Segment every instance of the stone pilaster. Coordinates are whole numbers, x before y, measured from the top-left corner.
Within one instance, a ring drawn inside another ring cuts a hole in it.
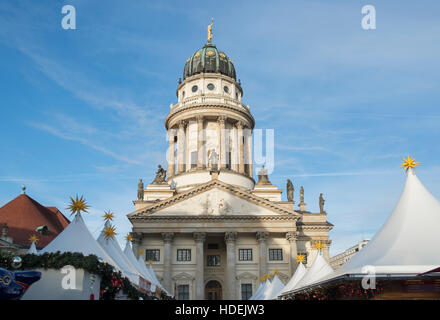
[[[177,153],[178,151],[177,159],[178,169],[178,173],[180,173],[184,172],[185,156],[185,127],[186,123],[185,121],[181,121],[179,122],[178,135],[178,141],[177,139],[178,144]]]
[[[244,174],[245,170],[244,169],[244,154],[243,127],[243,123],[240,121],[237,122],[238,136],[238,149],[239,155],[238,172]]]
[[[225,239],[227,252],[226,273],[226,295],[225,299],[230,300],[236,300],[236,286],[235,288],[236,282],[236,244],[237,232],[225,232]]]
[[[297,231],[293,231],[291,232],[287,232],[286,234],[286,238],[289,242],[289,265],[290,277],[291,275],[292,277],[296,270],[298,264],[297,261],[297,254],[298,256],[297,247],[297,243],[298,233]]]
[[[267,241],[269,234],[268,232],[256,232],[256,236],[259,246],[259,277],[263,277],[267,272]]]
[[[226,166],[226,152],[225,133],[225,123],[226,117],[224,116],[220,116],[217,121],[218,121],[219,129],[219,145],[220,155],[219,159],[220,163],[219,164],[219,168],[225,168]]]
[[[204,300],[204,242],[206,238],[206,233],[202,232],[195,232],[193,235],[195,241],[196,247],[196,271],[195,288],[196,292],[195,295],[195,299],[200,300]]]
[[[198,169],[202,169],[204,164],[204,160],[203,143],[204,138],[203,135],[203,130],[204,120],[202,116],[197,116],[197,128],[198,132],[197,137],[198,135],[197,142],[197,167]]]
[[[246,135],[247,153],[247,159],[246,161],[248,165],[249,171],[249,175],[252,179],[253,175],[253,156],[252,151],[253,153],[252,144],[252,130],[250,129],[246,129]]]
[[[171,275],[172,269],[171,271],[172,257],[172,243],[174,235],[174,233],[170,232],[166,232],[162,233],[164,248],[164,254],[163,275],[163,284],[165,288],[168,292],[172,292],[171,283]]]
[[[132,248],[133,252],[136,257],[139,257],[139,252],[140,246],[142,242],[142,238],[143,238],[141,233],[133,233],[133,232],[131,233],[132,237]]]
[[[168,158],[168,178],[174,177],[175,173],[175,134],[174,129],[169,129],[168,134],[169,141]]]

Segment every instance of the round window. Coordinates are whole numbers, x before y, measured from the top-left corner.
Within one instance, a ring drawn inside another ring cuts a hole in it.
[[[198,86],[196,85],[195,84],[192,88],[192,92],[196,92],[198,90]]]
[[[214,90],[215,86],[211,83],[210,82],[207,86],[208,89],[210,90]]]
[[[229,87],[228,86],[224,86],[224,92],[229,93]]]

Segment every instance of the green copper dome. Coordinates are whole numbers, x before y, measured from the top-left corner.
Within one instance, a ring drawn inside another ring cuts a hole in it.
[[[231,60],[227,56],[224,52],[218,50],[214,44],[207,43],[187,60],[184,69],[183,79],[199,73],[219,73],[230,77],[236,80],[236,74],[234,66]]]

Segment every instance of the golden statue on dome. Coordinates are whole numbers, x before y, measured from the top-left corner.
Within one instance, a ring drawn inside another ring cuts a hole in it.
[[[208,25],[208,43],[212,43],[211,42],[213,36],[212,29],[214,19],[212,17],[211,19],[211,23],[212,24]]]

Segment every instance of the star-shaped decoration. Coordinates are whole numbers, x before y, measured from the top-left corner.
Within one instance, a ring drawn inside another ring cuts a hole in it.
[[[77,194],[75,199],[74,200],[71,196],[70,199],[71,202],[67,209],[70,210],[71,214],[72,215],[76,213],[78,214],[82,212],[88,212],[87,209],[91,206],[87,205],[87,204],[85,200],[82,195],[79,199]]]
[[[405,159],[403,156],[403,161],[405,161],[401,164],[401,168],[402,166],[407,172],[410,168],[415,169],[416,169],[416,166],[420,163],[416,162],[415,163],[415,158],[409,156]]]
[[[36,244],[39,240],[37,236],[36,235],[32,235],[29,239],[29,240],[31,243],[34,242]]]
[[[279,269],[275,269],[273,272],[274,275],[277,275],[279,273],[278,270]]]
[[[106,226],[102,232],[104,233],[104,237],[107,239],[113,239],[117,233],[116,232],[115,233],[116,227],[109,224],[110,225]]]
[[[154,262],[151,260],[152,259],[148,260],[148,264],[150,265]]]
[[[104,219],[104,221],[113,221],[114,216],[114,212],[113,214],[109,209],[108,211],[106,211],[103,217]]]
[[[133,236],[131,234],[127,234],[127,236],[125,238],[126,241],[132,241],[133,240]]]
[[[297,256],[297,262],[300,263],[304,263],[305,261],[305,255],[300,254],[298,255]]]
[[[269,279],[270,277],[270,276],[267,272],[264,276],[265,279]]]
[[[138,252],[139,255],[141,255],[145,252],[141,249],[139,249]]]
[[[322,250],[324,247],[323,243],[320,241],[318,241],[315,245],[315,249],[320,250]]]

